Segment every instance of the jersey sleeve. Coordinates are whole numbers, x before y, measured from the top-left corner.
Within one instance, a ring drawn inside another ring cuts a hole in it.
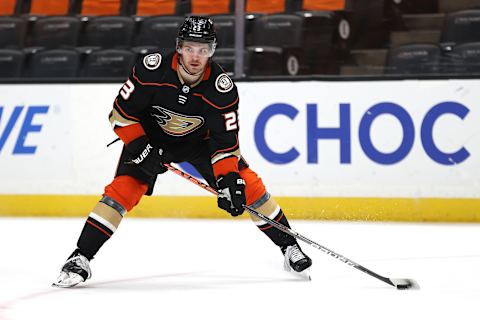
[[[153,72],[161,65],[161,55],[157,53],[146,56],[144,59],[136,63],[127,79],[120,89],[118,94],[114,101],[112,110],[109,116],[109,120],[115,132],[126,145],[133,140],[146,134],[141,125],[139,117],[149,105],[153,91],[148,84]]]
[[[214,173],[217,178],[221,175],[225,175],[230,172],[238,172],[238,161],[240,157],[240,153],[238,133],[239,132],[238,113],[238,94],[235,86],[228,100],[233,101],[226,107],[221,109],[217,109],[212,112],[209,125],[210,135],[209,145],[211,153],[211,161]]]

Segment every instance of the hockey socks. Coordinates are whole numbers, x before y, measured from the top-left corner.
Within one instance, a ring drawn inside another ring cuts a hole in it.
[[[87,219],[83,229],[77,243],[78,250],[89,260],[91,260],[107,240],[112,236],[116,229],[112,224],[105,219],[98,215],[93,212],[92,211]]]
[[[297,243],[295,238],[276,228],[266,223],[259,225],[257,221],[257,227],[264,233],[278,246],[284,248],[288,246],[293,245]],[[278,205],[274,213],[269,216],[269,218],[276,221],[289,228],[291,228],[286,217],[283,212]]]
[[[85,256],[89,260],[91,260],[107,240],[112,236],[119,224],[122,218],[127,212],[125,208],[118,202],[105,194],[95,207],[88,217],[77,243],[77,246],[81,254]]]
[[[271,196],[267,191],[262,196],[249,206],[265,216],[272,220],[274,220],[287,227],[290,228],[288,221],[282,210],[275,200]],[[295,238],[285,233],[270,225],[264,221],[252,215],[252,219],[259,229],[267,235],[275,244],[281,248],[289,246],[297,243]]]

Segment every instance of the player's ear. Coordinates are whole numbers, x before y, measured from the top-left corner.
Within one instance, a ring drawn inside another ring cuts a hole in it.
[[[181,40],[177,38],[176,41],[176,51],[178,54],[182,54],[182,47],[183,41],[181,41]]]

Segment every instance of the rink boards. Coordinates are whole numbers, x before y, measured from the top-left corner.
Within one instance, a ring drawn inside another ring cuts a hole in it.
[[[242,153],[254,170],[258,172],[271,192],[292,218],[422,221],[480,221],[480,134],[480,103],[479,80],[412,80],[408,81],[330,82],[313,81],[297,82],[238,82],[240,97],[240,145]],[[121,84],[102,84],[28,85],[0,85],[0,215],[80,216],[88,214],[114,173],[122,143],[105,146],[115,138],[108,121],[108,114]],[[227,216],[216,208],[216,201],[203,190],[171,173],[166,173],[158,178],[153,197],[146,197],[130,216],[187,217],[221,218]],[[189,166],[181,165],[183,169],[194,174]]]

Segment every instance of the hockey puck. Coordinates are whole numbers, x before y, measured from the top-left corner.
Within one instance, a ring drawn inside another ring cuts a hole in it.
[[[400,290],[405,290],[411,287],[410,286],[409,284],[407,285],[397,285],[397,289]]]
[[[415,280],[411,279],[397,279],[397,280],[395,283],[395,287],[399,290],[418,289],[420,288],[418,284]]]

